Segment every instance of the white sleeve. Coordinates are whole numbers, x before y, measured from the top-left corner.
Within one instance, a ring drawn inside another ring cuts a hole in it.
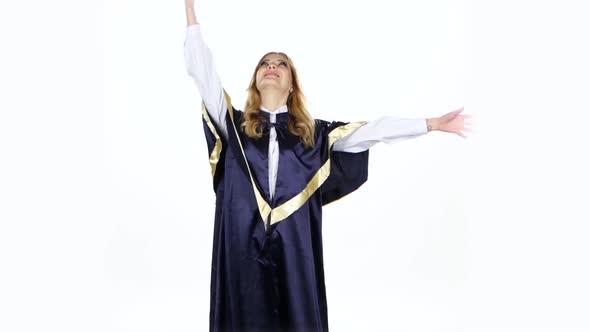
[[[186,27],[186,36],[184,44],[184,54],[187,73],[193,78],[198,90],[212,120],[220,130],[222,136],[227,138],[227,130],[225,121],[225,117],[227,110],[227,106],[221,82],[216,69],[212,55],[202,36],[199,24],[193,24]]]
[[[352,152],[363,152],[379,142],[391,143],[420,136],[428,132],[427,128],[426,119],[414,118],[399,118],[387,116],[365,124],[349,135],[335,142],[333,146],[333,151]]]

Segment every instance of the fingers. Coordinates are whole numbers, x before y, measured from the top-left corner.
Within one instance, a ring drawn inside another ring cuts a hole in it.
[[[463,124],[467,126],[474,126],[478,125],[478,123],[477,119],[471,118],[466,118],[468,119],[463,119]]]
[[[454,111],[448,113],[445,117],[448,117],[449,119],[453,119],[459,115],[463,110],[463,107],[461,107],[461,108]]]
[[[475,117],[474,116],[470,114],[464,114],[466,115],[460,114],[460,113],[464,111],[464,107],[462,107],[454,111],[448,113],[444,118],[446,118],[446,121],[450,121],[455,119],[458,115],[461,118],[462,122],[462,128],[456,131],[450,131],[453,132],[465,140],[468,137],[462,132],[468,132],[470,133],[474,131],[468,126],[472,125],[472,121],[468,121],[468,119],[471,120]]]

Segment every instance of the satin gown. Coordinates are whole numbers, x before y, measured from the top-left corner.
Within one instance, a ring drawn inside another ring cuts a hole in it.
[[[278,114],[273,125],[268,120],[268,113],[262,112],[265,133],[261,139],[252,139],[246,136],[239,127],[244,112],[229,107],[225,120],[228,128],[228,138],[222,137],[203,106],[203,121],[210,157],[216,202],[211,280],[210,331],[328,331],[327,303],[324,279],[322,239],[322,206],[340,198],[355,190],[367,180],[368,152],[350,153],[332,151],[332,144],[364,124],[316,120],[316,144],[306,148],[299,138],[288,131],[289,113]],[[279,144],[280,157],[274,197],[270,198],[268,182],[268,133],[270,126],[274,126]],[[227,106],[232,103],[226,94]]]

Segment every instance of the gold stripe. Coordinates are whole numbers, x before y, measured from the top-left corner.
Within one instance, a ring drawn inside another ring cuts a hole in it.
[[[228,109],[233,127],[245,162],[248,170],[258,207],[263,221],[266,221],[271,212],[271,208],[269,204],[265,201],[263,197],[260,193],[252,175],[240,138],[238,131],[236,127],[234,119],[233,108],[230,97],[224,89],[224,93],[228,107]]]
[[[326,180],[330,176],[331,159],[329,154],[328,159],[316,173],[312,179],[302,191],[297,195],[274,209],[271,209],[270,205],[266,202],[260,193],[252,175],[239,135],[234,119],[233,108],[230,97],[224,90],[227,105],[233,127],[244,159],[247,167],[261,217],[264,222],[270,215],[270,223],[274,224],[287,218],[305,204],[305,203]],[[349,135],[367,122],[352,122],[331,131],[328,135],[328,150],[331,154],[331,148],[335,142]]]
[[[284,220],[301,207],[315,192],[325,181],[330,176],[331,159],[329,156],[328,159],[316,173],[305,189],[297,195],[271,211],[271,224]],[[337,141],[350,134],[362,126],[366,124],[366,122],[354,122],[334,129],[328,134],[329,142],[328,150],[330,154],[331,152],[332,145]]]
[[[209,158],[209,162],[211,167],[212,176],[215,176],[216,167],[219,161],[222,149],[222,143],[220,137],[217,132],[212,122],[206,109],[205,103],[203,101],[202,106],[202,113],[207,125],[211,131],[214,135],[216,140],[215,145],[211,153]]]

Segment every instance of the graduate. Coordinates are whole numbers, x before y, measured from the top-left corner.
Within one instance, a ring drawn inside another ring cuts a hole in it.
[[[322,206],[351,193],[366,181],[368,169],[368,148],[380,142],[389,143],[419,136],[434,130],[454,133],[462,137],[467,130],[462,108],[437,118],[425,119],[396,118],[387,116],[371,122],[331,122],[315,119],[308,113],[297,72],[291,59],[285,53],[273,52],[263,55],[255,67],[248,89],[248,98],[243,110],[236,109],[221,83],[210,51],[201,34],[194,10],[194,0],[185,0],[187,23],[184,53],[187,72],[194,81],[202,98],[203,123],[208,149],[216,201],[210,296],[210,331],[328,331],[328,323],[322,247]]]

